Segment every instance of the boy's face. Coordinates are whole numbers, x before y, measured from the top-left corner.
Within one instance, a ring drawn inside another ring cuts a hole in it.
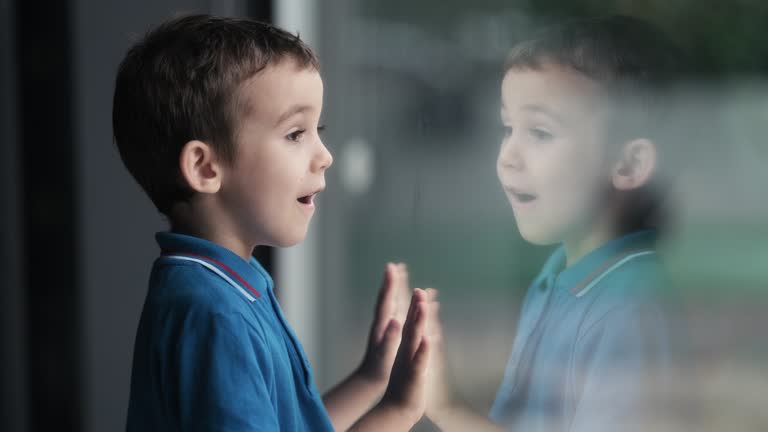
[[[502,83],[501,95],[502,101],[501,118],[506,130],[497,161],[498,176],[512,207],[520,234],[528,241],[535,244],[551,244],[578,238],[587,234],[601,218],[605,205],[605,194],[610,188],[610,169],[606,154],[605,140],[606,120],[599,85],[581,74],[566,68],[546,64],[538,70],[524,69],[508,71]]]
[[[314,209],[314,196],[325,188],[324,172],[332,164],[332,156],[321,141],[318,130],[323,98],[323,84],[319,73],[313,69],[300,69],[292,60],[284,60],[278,64],[269,66],[244,84],[239,92],[241,111],[234,163],[225,168],[220,197],[225,208],[235,223],[240,235],[261,245],[287,247],[304,240]]]

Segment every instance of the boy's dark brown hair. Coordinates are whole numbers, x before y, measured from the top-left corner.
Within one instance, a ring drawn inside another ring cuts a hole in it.
[[[319,69],[318,59],[309,47],[297,36],[268,24],[246,19],[216,17],[208,15],[189,15],[171,19],[152,30],[128,51],[118,70],[113,101],[113,124],[114,138],[125,166],[145,191],[160,212],[169,215],[173,204],[191,198],[192,192],[182,181],[179,165],[180,151],[190,140],[201,140],[212,146],[221,160],[227,163],[234,163],[234,145],[241,115],[247,108],[238,97],[240,88],[245,81],[267,67],[289,59],[300,67]]]
[[[654,142],[661,159],[668,166],[681,149],[672,147],[679,143],[675,138],[676,99],[678,87],[691,75],[684,53],[662,31],[650,23],[634,17],[616,15],[606,17],[571,20],[543,30],[533,37],[514,46],[506,59],[504,70],[539,70],[548,64],[568,68],[593,80],[604,89],[606,108],[612,115],[606,138],[616,145],[612,148],[618,151],[620,144],[636,138],[648,138]],[[620,222],[626,230],[650,227],[661,229],[668,223],[669,214],[662,204],[666,198],[659,185],[657,180],[633,194]]]

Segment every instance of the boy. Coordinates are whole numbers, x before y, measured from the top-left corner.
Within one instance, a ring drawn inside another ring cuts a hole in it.
[[[425,402],[423,385],[429,349],[425,335],[427,294],[416,288],[403,326],[395,313],[397,293],[407,289],[407,275],[403,265],[388,265],[367,352],[360,368],[321,400],[303,350],[283,316],[275,297],[272,279],[250,255],[256,245],[291,246],[303,240],[315,208],[314,197],[325,188],[324,174],[333,159],[319,138],[323,88],[315,55],[299,38],[272,26],[247,20],[196,15],[172,19],[155,29],[129,51],[117,74],[113,113],[114,136],[124,164],[170,223],[170,232],[156,234],[162,254],[154,264],[136,339],[127,424],[128,431],[208,430],[227,431],[268,431],[407,430],[422,416]]]
[[[506,64],[501,90],[501,119],[506,130],[497,160],[497,172],[523,238],[536,245],[560,244],[530,287],[523,302],[519,324],[507,368],[488,421],[457,404],[448,394],[439,354],[434,356],[436,373],[428,399],[427,416],[444,430],[605,431],[627,430],[650,421],[656,396],[661,395],[672,366],[670,327],[660,266],[653,248],[662,213],[658,189],[660,158],[668,148],[665,109],[669,103],[669,91],[680,73],[678,52],[651,26],[629,16],[567,22],[513,48]]]

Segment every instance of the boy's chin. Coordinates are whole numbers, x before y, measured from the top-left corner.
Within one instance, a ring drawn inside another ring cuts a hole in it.
[[[547,246],[556,244],[561,242],[559,236],[554,231],[547,230],[542,227],[530,226],[522,225],[518,222],[518,230],[521,236],[526,242],[539,246]]]
[[[307,228],[302,230],[296,230],[295,232],[287,233],[277,236],[273,240],[271,246],[283,248],[287,248],[295,246],[305,240],[307,233]]]

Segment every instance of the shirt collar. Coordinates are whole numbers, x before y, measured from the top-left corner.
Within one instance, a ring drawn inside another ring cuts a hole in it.
[[[538,287],[547,288],[554,284],[567,290],[574,296],[579,297],[585,294],[593,284],[607,273],[634,257],[653,253],[657,232],[653,230],[644,230],[631,233],[612,240],[584,256],[571,266],[565,267],[566,258],[564,249],[562,246],[555,251],[546,262],[541,273],[534,282]]]
[[[214,266],[230,279],[239,285],[245,291],[257,298],[273,286],[273,281],[269,275],[255,258],[251,257],[249,263],[230,250],[210,241],[192,236],[169,232],[158,232],[156,236],[156,240],[161,249],[162,255],[166,256],[170,255],[183,256],[202,260],[209,264]]]

